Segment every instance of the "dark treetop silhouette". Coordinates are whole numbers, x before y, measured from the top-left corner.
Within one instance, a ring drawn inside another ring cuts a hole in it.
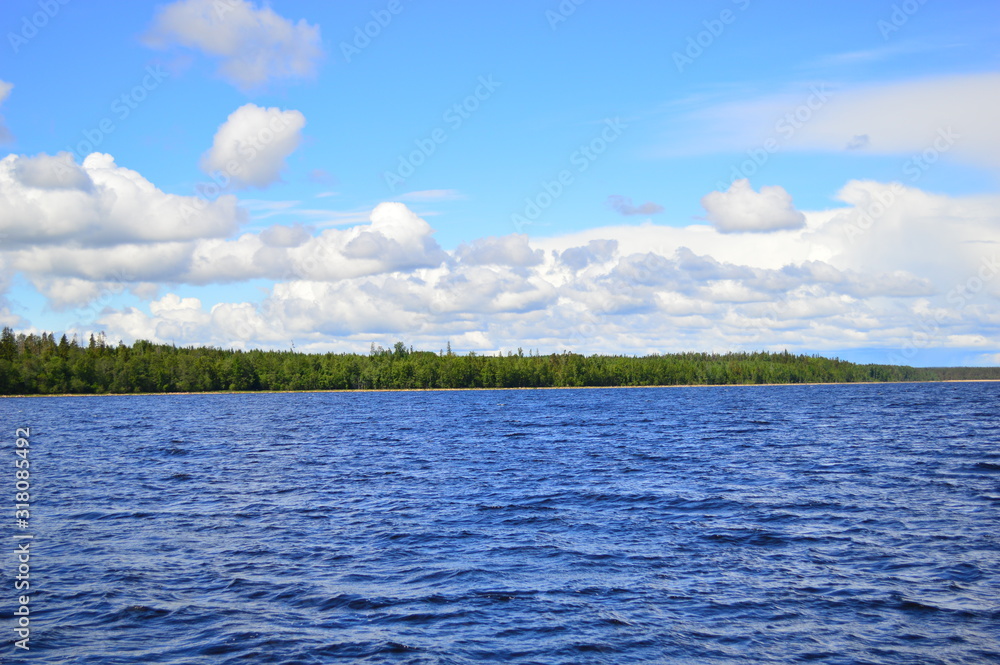
[[[106,344],[102,334],[83,345],[63,335],[57,343],[53,334],[17,334],[5,327],[0,338],[0,394],[92,394],[99,393],[394,389],[475,388],[760,384],[771,383],[929,381],[956,379],[1000,379],[1000,368],[918,368],[890,365],[862,365],[824,357],[763,352],[718,354],[676,353],[641,357],[600,355],[586,356],[568,352],[546,355],[519,352],[494,356],[452,353],[450,349],[439,352],[416,351],[398,341],[391,350],[373,345],[368,356],[350,353],[306,354],[292,351],[226,350],[208,347],[178,347],[139,340],[130,346]]]

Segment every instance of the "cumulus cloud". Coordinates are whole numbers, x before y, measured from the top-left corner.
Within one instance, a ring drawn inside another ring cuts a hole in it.
[[[52,237],[42,242],[26,243],[7,253],[10,269],[22,272],[33,280],[54,306],[60,309],[84,305],[101,291],[101,287],[85,288],[84,281],[100,282],[111,279],[129,285],[147,283],[226,284],[258,279],[336,281],[371,275],[396,273],[405,274],[424,268],[439,266],[450,258],[433,239],[433,228],[401,203],[383,203],[370,214],[370,222],[345,229],[329,229],[313,237],[306,227],[277,225],[259,232],[245,233],[235,238],[213,237],[209,234],[200,239],[138,243],[123,234],[116,245],[84,246],[70,234],[58,241]]]
[[[181,298],[171,292],[159,300],[152,301],[149,305],[150,315],[128,306],[120,311],[105,312],[99,320],[99,324],[114,332],[111,337],[125,336],[130,339],[147,339],[166,343],[199,337],[211,338],[212,313],[203,311],[201,301],[196,298]]]
[[[74,162],[73,154],[66,152],[61,152],[54,156],[42,154],[32,158],[26,157],[17,160],[14,166],[14,173],[22,185],[37,189],[75,189],[83,191],[90,191],[93,187],[93,183],[88,174]]]
[[[701,202],[708,214],[707,217],[718,230],[725,233],[740,232],[766,232],[802,228],[805,223],[805,216],[794,208],[791,197],[781,186],[763,186],[759,193],[754,191],[747,179],[735,180],[726,192],[713,192],[702,198]]]
[[[14,253],[11,262],[13,267],[29,275],[40,275],[101,281],[111,279],[127,282],[172,282],[184,275],[192,260],[192,253],[198,245],[190,242],[164,242],[137,244],[128,243],[109,247],[49,246],[41,245],[24,248]]]
[[[54,277],[50,275],[36,275],[31,278],[32,283],[36,290],[47,298],[49,306],[55,310],[59,311],[97,300],[110,284],[87,279]]]
[[[1000,325],[995,303],[1000,302],[998,197],[951,199],[897,186],[858,181],[843,188],[844,208],[809,214],[809,224],[784,236],[725,234],[705,225],[609,227],[587,231],[597,237],[581,242],[581,234],[543,239],[514,236],[482,239],[450,252],[451,259],[399,271],[387,263],[372,271],[318,269],[321,262],[301,264],[258,302],[225,303],[198,310],[199,336],[187,340],[220,345],[285,347],[291,338],[302,349],[364,351],[373,339],[387,345],[400,338],[423,348],[438,348],[450,339],[455,349],[489,351],[520,346],[553,350],[568,348],[583,352],[768,349],[839,350],[849,347],[885,347],[887,356],[911,343],[915,328],[936,331],[935,345],[957,348],[998,342],[988,331]],[[925,237],[936,252],[922,251],[947,265],[944,273],[924,273],[909,251],[879,253],[891,240],[930,232],[936,222],[958,242],[942,243],[932,234]],[[120,311],[100,322],[126,335],[175,329],[175,313]],[[426,232],[400,203],[372,215],[383,223],[345,231],[334,246],[345,248],[356,234],[409,229],[411,238]],[[886,200],[888,191],[897,199],[866,231],[866,240],[850,239],[844,228],[857,223],[870,201]],[[274,260],[278,266],[303,259],[299,252],[318,237]],[[249,249],[265,247],[249,234],[240,239]],[[330,254],[330,265],[348,261],[347,256]],[[525,266],[508,256],[531,257]],[[262,264],[261,257],[240,265]]]
[[[518,235],[474,239],[448,252],[440,247],[429,224],[401,202],[379,204],[366,221],[320,231],[301,224],[281,224],[240,234],[235,199],[200,204],[203,223],[184,226],[182,210],[194,201],[165,194],[106,155],[94,154],[78,165],[64,155],[0,159],[0,231],[9,235],[0,249],[0,294],[16,274],[30,281],[54,309],[66,310],[96,302],[80,320],[80,333],[103,329],[114,337],[233,346],[286,348],[292,338],[302,350],[365,350],[373,340],[388,346],[398,338],[422,348],[440,348],[449,338],[456,349],[479,351],[516,348],[641,353],[655,351],[784,348],[817,351],[864,347],[901,348],[921,329],[933,345],[983,349],[1000,345],[1000,196],[947,197],[897,183],[850,181],[837,194],[839,205],[831,210],[796,212],[783,189],[766,188],[757,194],[743,181],[705,204],[715,220],[683,227],[650,224],[613,226],[547,238]],[[256,300],[226,302],[217,289],[197,299],[201,287],[268,279],[274,283]],[[114,309],[105,295],[127,289],[148,305]],[[797,216],[795,226],[778,233],[732,233],[730,228],[769,230],[789,211]],[[16,321],[17,304],[0,298],[0,321]]]
[[[257,88],[271,81],[312,77],[323,54],[319,27],[302,19],[295,23],[277,14],[269,6],[259,7],[254,3],[243,0],[179,0],[158,9],[152,28],[144,38],[148,46],[162,49],[177,45],[198,50],[220,59],[219,72],[224,78],[243,90]]]
[[[308,229],[299,223],[291,226],[281,225],[276,225],[269,227],[260,233],[260,237],[263,244],[272,247],[296,247],[300,246],[309,240],[311,235]]]
[[[190,267],[180,278],[191,283],[221,283],[260,278],[287,280],[339,280],[374,274],[411,271],[421,268],[438,266],[449,257],[433,238],[433,229],[423,220],[401,203],[382,203],[372,211],[369,224],[343,229],[329,229],[316,236],[305,237],[304,228],[279,228],[259,234],[246,234],[234,240],[207,240],[198,244],[192,253]]]
[[[574,270],[581,270],[593,263],[607,261],[611,259],[618,249],[618,240],[591,240],[585,246],[571,247],[562,251],[558,255],[562,263]]]
[[[164,193],[136,172],[117,165],[111,155],[94,153],[86,157],[82,165],[76,165],[67,153],[54,156],[44,155],[33,157],[9,155],[0,161],[0,234],[6,234],[6,247],[53,245],[68,245],[85,248],[106,247],[134,243],[154,243],[191,240],[230,235],[245,217],[233,196],[224,196],[212,202]],[[103,264],[99,257],[94,264]]]
[[[11,134],[6,126],[2,115],[0,115],[0,144],[10,142],[13,138]],[[13,84],[0,80],[0,105],[2,105],[10,93],[13,88]]]
[[[590,352],[614,350],[637,352],[692,349],[775,348],[830,348],[831,342],[842,344],[846,338],[864,343],[897,341],[912,313],[913,294],[929,294],[928,289],[899,293],[901,283],[919,281],[910,275],[865,275],[817,262],[791,265],[784,270],[769,270],[722,263],[680,247],[673,255],[616,253],[608,265],[595,274],[566,279],[553,255],[529,273],[508,266],[451,264],[417,270],[409,274],[385,273],[332,281],[296,280],[278,283],[260,303],[226,303],[183,313],[201,324],[196,341],[231,346],[284,346],[293,338],[301,348],[364,350],[373,338],[387,344],[401,338],[424,348],[436,348],[450,338],[456,348],[491,350],[527,345]],[[162,331],[176,329],[178,313],[158,305],[147,314],[129,309],[107,315],[99,323],[132,338],[157,334],[156,340],[169,341]],[[458,339],[477,340],[473,346],[458,347]]]
[[[526,267],[541,264],[543,257],[543,251],[532,249],[527,235],[521,234],[514,234],[502,237],[492,237],[477,239],[473,243],[461,245],[455,252],[456,257],[464,263],[471,265],[502,265],[516,267]]]
[[[851,181],[838,192],[837,198],[847,206],[833,211],[829,220],[812,234],[815,240],[832,250],[829,261],[858,272],[871,272],[876,267],[884,271],[900,270],[927,278],[946,292],[975,272],[983,257],[997,254],[1000,246],[996,231],[1000,226],[1000,209],[995,196],[972,196],[959,199],[893,183],[869,181]]]
[[[224,183],[228,180],[234,188],[241,189],[249,187],[263,188],[279,180],[287,158],[301,143],[301,131],[306,124],[305,117],[299,111],[291,110],[283,111],[277,108],[263,108],[249,102],[232,113],[216,132],[211,149],[205,153],[201,161],[202,170]]]
[[[608,197],[607,204],[613,209],[621,214],[626,216],[641,215],[651,215],[660,213],[665,209],[657,203],[648,202],[638,206],[633,205],[631,198],[626,197],[619,195],[613,195]]]
[[[332,230],[325,231],[320,238],[325,245],[349,259],[357,261],[363,265],[367,262],[372,264],[371,272],[394,270],[411,270],[416,268],[440,264],[446,256],[432,237],[433,231],[430,226],[402,203],[381,203],[372,211],[370,225],[339,232]]]

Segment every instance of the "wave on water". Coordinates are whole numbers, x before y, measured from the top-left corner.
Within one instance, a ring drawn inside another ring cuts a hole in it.
[[[480,392],[207,395],[3,400],[5,419],[32,426],[33,545],[31,662],[52,664],[433,663],[899,663],[944,664],[1000,662],[1000,456],[996,435],[1000,384],[899,385]],[[0,571],[4,588],[13,588],[9,565]]]

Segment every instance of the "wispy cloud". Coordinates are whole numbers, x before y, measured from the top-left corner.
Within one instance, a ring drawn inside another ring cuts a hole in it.
[[[257,199],[239,199],[240,206],[246,209],[250,214],[252,220],[261,220],[270,218],[282,214],[297,213],[301,202],[296,200],[286,201],[263,200]]]
[[[438,189],[434,190],[425,190],[409,192],[396,197],[399,201],[408,202],[422,202],[443,201],[460,200],[466,198],[458,190],[450,189]]]
[[[804,67],[830,68],[835,67],[846,67],[870,64],[917,52],[934,50],[934,46],[909,42],[902,42],[871,49],[866,49],[830,54],[804,63]]]
[[[1000,126],[995,121],[1000,105],[1000,72],[985,72],[848,86],[828,84],[801,85],[798,92],[785,92],[690,109],[673,116],[663,142],[649,150],[649,155],[658,158],[737,152],[742,153],[764,147],[771,140],[776,149],[842,152],[848,146],[860,153],[909,155],[931,148],[941,132],[957,137],[953,147],[949,146],[949,158],[989,168],[1000,168]]]
[[[309,210],[299,211],[304,215],[308,215],[316,219],[309,224],[314,227],[326,228],[360,224],[367,222],[371,214],[371,209],[357,209],[345,211],[323,210]]]

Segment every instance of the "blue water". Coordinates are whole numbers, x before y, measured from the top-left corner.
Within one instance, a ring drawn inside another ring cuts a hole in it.
[[[1000,383],[593,390],[99,397],[0,399],[0,421],[8,432],[2,483],[13,493],[14,426],[32,426],[32,630],[29,653],[13,648],[14,562],[9,554],[0,572],[1,661],[86,664],[387,663],[1000,663]]]

